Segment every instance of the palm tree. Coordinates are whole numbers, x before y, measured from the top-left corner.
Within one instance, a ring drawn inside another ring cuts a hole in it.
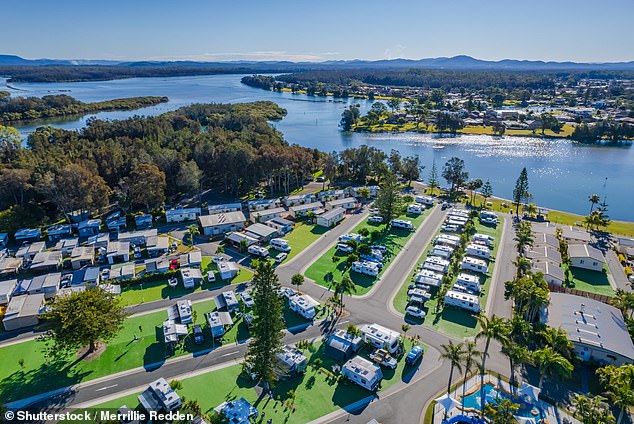
[[[525,273],[531,269],[532,265],[531,261],[528,259],[522,256],[518,256],[514,262],[513,261],[513,265],[515,265],[517,269],[517,277],[519,278],[526,274]]]
[[[573,416],[581,420],[585,424],[611,424],[615,423],[614,418],[610,411],[609,406],[606,402],[606,398],[599,396],[587,396],[576,394],[572,400],[572,404]]]
[[[574,358],[573,346],[567,336],[567,332],[561,328],[545,327],[539,334],[550,348],[555,352],[558,353],[570,361]]]
[[[454,344],[450,339],[449,344],[444,344],[440,346],[442,351],[441,354],[441,359],[449,360],[451,364],[450,372],[449,377],[447,389],[448,395],[451,391],[451,386],[454,369],[457,368],[460,373],[462,370],[462,364],[465,353],[462,343]]]
[[[503,318],[493,315],[490,319],[484,315],[480,315],[477,319],[480,326],[480,330],[476,337],[476,340],[484,338],[485,340],[485,345],[482,356],[480,371],[481,378],[480,379],[480,392],[481,400],[480,411],[484,411],[484,401],[485,397],[484,392],[484,373],[486,369],[486,361],[491,340],[495,340],[502,344],[506,343],[508,340],[508,335],[510,331],[510,327],[507,321]]]
[[[520,223],[520,224],[517,230],[516,235],[514,239],[519,254],[523,255],[524,251],[527,246],[532,246],[534,242],[534,239],[530,223],[524,221]]]
[[[537,207],[535,204],[531,203],[527,205],[526,204],[525,210],[528,215],[532,217],[537,213]]]
[[[556,377],[561,379],[565,379],[569,378],[574,368],[570,362],[560,354],[555,352],[549,348],[543,348],[534,352],[531,356],[532,361],[539,371],[540,377],[538,388],[542,389],[543,382],[546,377]]]
[[[600,196],[597,194],[593,194],[589,196],[588,199],[591,204],[590,215],[594,211],[594,207],[600,202]]]
[[[621,311],[624,316],[629,316],[632,320],[634,313],[634,293],[630,292],[626,292],[621,289],[617,289],[615,295],[611,300],[611,304]]]
[[[634,365],[630,364],[626,364],[619,367],[611,365],[598,369],[597,374],[601,383],[605,387],[605,392],[615,405],[620,408],[617,424],[620,423],[627,408],[634,405]]]
[[[462,400],[462,409],[464,410],[465,395],[466,389],[466,385],[467,379],[471,370],[477,361],[480,357],[482,353],[477,349],[476,343],[472,341],[469,341],[465,343],[464,357],[463,358],[462,364],[464,371],[464,375],[462,395],[461,402]]]
[[[500,424],[517,424],[518,422],[515,415],[519,409],[519,404],[516,404],[509,399],[496,399],[494,402],[487,404],[483,414],[493,422],[491,423]]]
[[[345,294],[350,295],[357,292],[356,286],[349,276],[345,275],[340,282],[333,281],[333,286],[335,294],[340,296],[340,300],[339,305],[340,303],[342,310],[345,305],[343,299]]]
[[[527,362],[530,358],[530,351],[525,347],[519,344],[509,341],[504,347],[503,352],[509,360],[510,370],[510,382],[511,390],[513,390],[516,385],[515,382],[515,371],[518,367]]]
[[[194,236],[199,235],[200,231],[198,225],[194,224],[187,226],[187,230],[189,235],[190,242],[190,246],[193,246],[194,242]]]

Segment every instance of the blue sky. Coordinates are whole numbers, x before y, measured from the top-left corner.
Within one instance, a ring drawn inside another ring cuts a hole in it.
[[[87,0],[21,0],[4,3],[0,31],[0,54],[15,54],[28,58],[74,58],[128,60],[143,59],[240,60],[304,60],[418,58],[465,54],[488,60],[507,58],[536,60],[613,61],[634,60],[634,0],[524,0],[434,0],[391,1],[387,0],[296,0],[292,1],[210,0],[126,0],[91,1]]]

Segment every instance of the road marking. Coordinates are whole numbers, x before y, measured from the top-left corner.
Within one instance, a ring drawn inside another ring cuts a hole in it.
[[[239,353],[239,351],[232,351],[234,352],[230,352],[222,355],[219,357],[224,357],[236,354],[237,353]]]
[[[119,384],[115,384],[113,385],[112,385],[101,388],[95,390],[96,392],[105,390],[119,386],[117,385]]]

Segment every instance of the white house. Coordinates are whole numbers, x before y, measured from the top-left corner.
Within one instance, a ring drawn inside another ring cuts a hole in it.
[[[18,283],[17,279],[10,280],[0,281],[0,305],[4,305],[8,304],[11,298],[12,294]]]
[[[440,257],[434,256],[428,256],[424,262],[422,267],[425,269],[445,274],[449,270],[450,263],[449,261]]]
[[[185,289],[189,289],[194,288],[196,284],[202,284],[203,278],[201,270],[197,268],[192,268],[186,267],[184,268],[180,268],[180,272],[182,281]]]
[[[289,308],[303,317],[310,320],[314,318],[316,314],[316,307],[319,306],[319,302],[307,295],[295,295],[289,297]]]
[[[200,267],[202,264],[202,252],[199,250],[194,250],[187,253],[181,254],[179,257],[179,263],[181,267]]]
[[[337,207],[325,212],[322,214],[317,216],[316,221],[317,225],[325,227],[331,227],[344,219],[345,211],[342,207]]]
[[[356,198],[352,197],[345,198],[339,199],[329,201],[325,203],[325,209],[328,210],[333,209],[339,207],[343,208],[347,210],[356,208],[358,204]]]
[[[5,311],[4,316],[2,321],[5,331],[11,331],[36,326],[39,322],[39,317],[45,302],[45,298],[44,294],[33,294],[35,295],[17,296],[11,298]]]
[[[383,377],[381,368],[370,361],[360,356],[356,356],[348,361],[342,366],[342,375],[349,379],[360,386],[370,391],[376,391]]]
[[[273,219],[280,218],[284,215],[288,213],[283,207],[277,207],[277,208],[261,210],[259,211],[254,211],[250,212],[250,221],[255,223],[257,222],[261,222],[263,223]]]
[[[243,230],[246,219],[244,215],[241,211],[232,212],[201,216],[198,218],[199,222],[205,236],[214,236],[224,234],[229,232]]]
[[[182,403],[180,398],[176,391],[171,388],[167,381],[163,378],[159,378],[159,379],[151,383],[147,389],[138,396],[139,403],[144,407],[146,411],[150,412],[163,410],[168,411],[172,411],[178,408]]]
[[[337,189],[335,190],[328,190],[322,191],[317,193],[317,197],[318,197],[320,201],[325,202],[332,200],[336,200],[341,199],[348,197],[347,190]]]
[[[461,263],[461,269],[468,270],[485,274],[487,273],[488,266],[486,261],[476,258],[468,256],[465,256]]]
[[[166,223],[190,221],[196,220],[197,217],[200,216],[201,212],[200,208],[174,208],[176,209],[165,210]]]
[[[375,323],[373,324],[369,324],[363,325],[360,329],[361,335],[365,342],[370,344],[376,348],[385,349],[394,354],[399,349],[399,340],[400,334],[397,332]]]
[[[363,274],[371,276],[377,276],[380,270],[377,263],[369,261],[355,261],[352,265],[352,271]]]
[[[451,306],[467,310],[478,314],[480,310],[479,297],[477,296],[453,290],[448,290],[444,298],[445,305]]]
[[[289,207],[289,214],[291,217],[298,218],[306,216],[311,212],[315,214],[323,209],[323,206],[321,202],[314,202],[305,204],[300,204],[293,206]]]
[[[415,199],[416,202],[424,205],[433,206],[435,202],[434,198],[430,196],[423,195],[421,196],[416,196]]]
[[[486,259],[489,259],[491,255],[491,252],[489,248],[485,246],[474,243],[470,243],[466,246],[465,253],[468,255]]]
[[[229,203],[227,204],[222,204],[212,205],[208,206],[208,212],[210,215],[222,213],[233,212],[242,210],[242,203]]]
[[[252,200],[247,202],[247,204],[249,211],[262,211],[262,210],[278,208],[282,202],[277,198],[273,198],[271,199],[266,199]]]
[[[571,262],[571,267],[581,268],[584,269],[601,272],[605,264],[605,259],[601,251],[593,247],[586,244],[569,244],[568,249],[568,256]]]
[[[290,207],[296,205],[316,202],[317,198],[314,194],[299,194],[297,195],[293,195],[285,197],[282,201],[286,207]]]
[[[234,278],[238,274],[239,270],[238,265],[234,262],[228,261],[224,261],[217,264],[219,275],[222,280],[228,280]]]

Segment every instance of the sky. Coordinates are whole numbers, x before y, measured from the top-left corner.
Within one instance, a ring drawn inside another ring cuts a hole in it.
[[[316,61],[348,59],[377,59],[445,57],[463,54],[486,60],[514,59],[593,62],[634,60],[634,0],[439,0],[337,0],[281,0],[277,1],[227,0],[115,0],[101,1],[79,0],[20,0],[3,3],[0,30],[0,54],[13,54],[27,58],[134,60],[196,60],[203,61],[266,60]]]

